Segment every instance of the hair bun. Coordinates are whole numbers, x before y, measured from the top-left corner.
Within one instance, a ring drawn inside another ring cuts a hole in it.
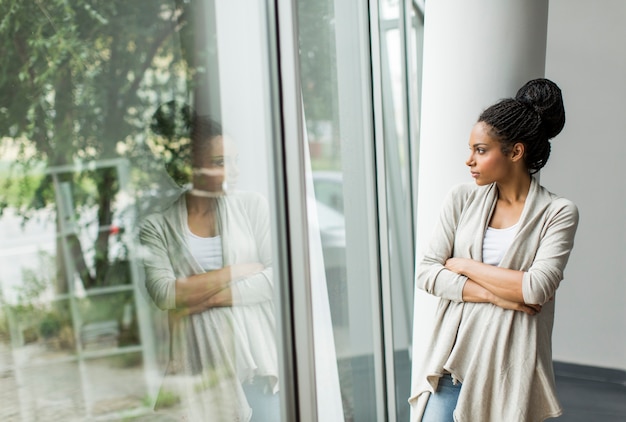
[[[191,116],[191,111],[190,106],[184,103],[177,102],[176,100],[171,100],[160,105],[152,116],[150,127],[153,133],[164,137],[170,139],[185,137],[189,137],[189,132]]]
[[[565,123],[565,113],[561,90],[555,83],[550,80],[543,78],[539,78],[528,82],[518,90],[515,99],[520,102],[532,107],[540,116],[542,129],[549,140],[559,134],[563,128]]]

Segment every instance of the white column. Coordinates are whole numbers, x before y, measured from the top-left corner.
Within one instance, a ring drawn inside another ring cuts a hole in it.
[[[468,140],[470,131],[482,110],[502,98],[512,96],[527,80],[544,76],[547,29],[548,0],[438,0],[426,2],[423,68],[423,81],[417,222],[417,252],[418,258],[428,242],[445,195],[453,185],[472,180],[464,163],[468,155]],[[416,291],[414,308],[413,361],[421,360],[423,339],[431,323],[436,301],[422,291]]]

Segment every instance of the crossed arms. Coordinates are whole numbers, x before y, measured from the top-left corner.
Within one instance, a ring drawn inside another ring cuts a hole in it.
[[[450,258],[445,263],[445,268],[456,273],[467,277],[462,292],[462,298],[464,302],[485,303],[491,303],[500,307],[523,312],[533,315],[541,311],[541,304],[525,304],[522,289],[522,283],[524,272],[495,266],[470,259],[462,258]]]

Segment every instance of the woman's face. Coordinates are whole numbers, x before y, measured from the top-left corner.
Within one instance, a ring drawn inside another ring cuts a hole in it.
[[[504,154],[502,151],[500,142],[493,138],[489,133],[489,126],[483,122],[478,122],[473,128],[471,132],[469,141],[470,155],[466,162],[470,169],[471,174],[477,184],[481,186],[496,182],[504,182],[512,173],[513,163],[509,156]]]
[[[239,173],[236,162],[237,158],[237,151],[233,142],[226,137],[220,136],[211,141],[211,145],[206,151],[204,156],[200,162],[199,168],[194,169],[193,185],[194,189],[211,193],[224,194],[228,189],[232,189],[236,183]]]

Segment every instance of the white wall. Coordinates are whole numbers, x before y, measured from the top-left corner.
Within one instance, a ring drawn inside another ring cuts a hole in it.
[[[541,177],[542,183],[549,189],[572,200],[578,205],[581,217],[574,250],[565,273],[565,279],[559,290],[554,335],[554,359],[579,364],[626,369],[626,273],[623,268],[626,257],[626,179],[625,175],[626,139],[626,2],[622,0],[604,0],[596,3],[582,0],[551,0],[549,8],[546,76],[559,84],[563,91],[567,116],[566,128],[553,142],[553,154]]]

